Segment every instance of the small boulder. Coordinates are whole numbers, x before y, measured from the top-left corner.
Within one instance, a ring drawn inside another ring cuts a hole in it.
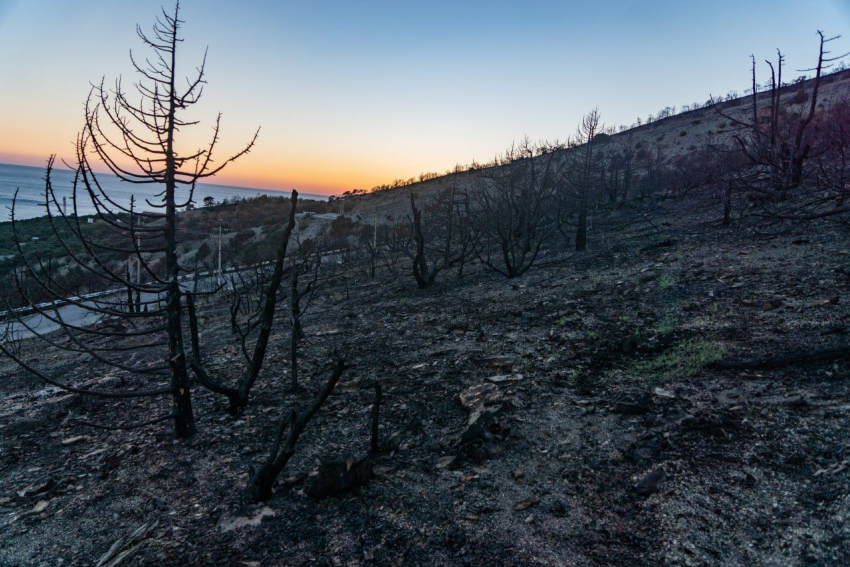
[[[660,398],[665,399],[673,399],[677,396],[671,391],[663,388],[657,387],[653,390],[654,395]]]
[[[493,376],[486,378],[486,381],[495,384],[497,384],[522,381],[524,378],[523,374],[507,374],[503,375],[499,375]]]
[[[356,461],[334,462],[320,464],[318,475],[307,492],[308,496],[317,499],[321,499],[345,493],[355,488],[366,484],[371,480],[374,464],[374,457],[370,454]]]
[[[514,504],[513,509],[516,511],[520,511],[525,510],[538,505],[539,503],[539,498],[535,496],[532,496]]]
[[[658,467],[643,476],[636,484],[634,488],[635,491],[639,496],[646,497],[658,491],[659,486],[665,477],[664,469],[662,467]]]

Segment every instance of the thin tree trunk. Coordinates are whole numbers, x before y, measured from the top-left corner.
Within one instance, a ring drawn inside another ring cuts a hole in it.
[[[582,203],[578,219],[578,222],[576,234],[576,251],[583,251],[586,249],[587,233],[587,213],[586,206]]]
[[[178,281],[180,268],[177,257],[176,224],[176,165],[174,144],[175,124],[175,113],[179,103],[176,99],[175,88],[177,36],[176,25],[172,37],[169,107],[167,121],[165,191],[165,201],[166,209],[164,234],[166,242],[165,249],[167,290],[166,295],[167,327],[174,416],[175,434],[177,438],[191,437],[196,431],[191,402],[191,385],[188,375],[183,341],[181,319],[181,292]]]

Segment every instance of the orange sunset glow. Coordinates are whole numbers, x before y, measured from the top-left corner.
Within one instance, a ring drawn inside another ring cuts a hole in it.
[[[178,67],[189,75],[209,45],[208,83],[198,115],[201,124],[180,134],[187,151],[204,142],[217,111],[223,112],[223,155],[247,140],[258,126],[262,129],[256,148],[211,182],[280,190],[298,188],[312,193],[332,194],[446,170],[475,160],[487,162],[510,142],[527,135],[533,139],[566,140],[583,111],[599,105],[607,125],[629,124],[664,105],[705,100],[711,90],[746,87],[747,75],[739,55],[758,47],[765,56],[773,52],[777,28],[783,28],[789,68],[806,66],[811,33],[822,19],[847,22],[847,11],[841,2],[826,2],[821,13],[803,13],[760,29],[748,29],[745,17],[731,22],[712,13],[701,15],[702,26],[688,33],[686,42],[665,21],[691,17],[693,9],[682,3],[662,9],[628,1],[606,14],[603,28],[621,30],[623,39],[636,38],[635,22],[643,22],[648,35],[663,29],[677,45],[676,53],[664,52],[669,64],[652,68],[653,81],[632,89],[648,72],[644,65],[665,50],[663,45],[635,42],[625,51],[613,43],[599,43],[591,59],[575,49],[595,33],[578,23],[589,8],[549,2],[543,20],[512,3],[488,3],[490,12],[483,18],[473,3],[444,10],[385,5],[371,13],[340,5],[333,9],[251,1],[241,10],[216,2],[185,2],[185,46]],[[43,166],[50,154],[69,160],[91,82],[132,76],[128,53],[139,48],[133,22],[144,21],[159,9],[159,0],[146,0],[103,11],[94,0],[70,6],[58,0],[5,2],[0,11],[0,31],[7,47],[0,54],[0,104],[3,110],[0,162]],[[598,61],[618,62],[616,75]],[[427,40],[436,31],[440,41]]]

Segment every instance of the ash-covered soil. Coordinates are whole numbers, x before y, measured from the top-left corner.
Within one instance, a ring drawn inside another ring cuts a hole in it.
[[[670,202],[655,215],[659,233],[644,225],[614,233],[590,233],[591,250],[583,254],[547,254],[522,278],[511,280],[473,270],[461,281],[445,272],[434,289],[419,292],[407,270],[324,290],[305,317],[301,392],[288,392],[286,316],[279,316],[270,356],[248,408],[238,418],[227,414],[224,400],[198,387],[193,391],[200,434],[188,441],[172,441],[168,422],[129,431],[102,431],[78,422],[127,423],[155,418],[168,410],[168,401],[89,399],[50,388],[0,360],[0,565],[93,565],[122,537],[130,553],[123,565],[850,565],[850,411],[848,359],[726,371],[711,366],[718,361],[751,359],[850,343],[850,232],[819,225],[777,237],[758,236],[745,229],[721,229],[688,200]],[[269,503],[251,507],[245,491],[250,472],[269,452],[278,422],[292,408],[303,407],[324,382],[335,349],[354,365],[310,424]],[[380,431],[383,449],[369,483],[345,495],[316,501],[305,494],[320,462],[361,457],[368,449],[372,385],[378,379],[385,389]],[[235,382],[243,366],[224,304],[211,300],[200,304],[203,349],[209,368]],[[123,392],[140,382],[83,362],[84,358],[25,345],[25,359],[38,360],[64,381]]]

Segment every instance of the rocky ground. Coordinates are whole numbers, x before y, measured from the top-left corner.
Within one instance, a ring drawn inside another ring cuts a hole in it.
[[[817,225],[777,237],[758,236],[743,228],[721,229],[689,201],[673,201],[655,215],[660,231],[637,225],[612,235],[591,234],[591,250],[584,254],[544,255],[527,275],[514,281],[474,271],[459,282],[447,272],[432,291],[417,291],[410,275],[379,272],[377,278],[325,290],[305,317],[303,392],[288,392],[287,339],[282,317],[266,369],[244,414],[228,416],[224,400],[198,388],[194,397],[200,433],[190,441],[172,441],[167,423],[126,431],[105,431],[81,425],[78,420],[110,424],[154,418],[166,410],[167,402],[88,399],[47,387],[0,360],[0,565],[107,565],[246,565],[850,565],[850,391],[848,359],[724,370],[718,364],[850,343],[850,232]],[[277,424],[289,407],[303,407],[325,380],[334,349],[354,365],[308,427],[270,502],[252,507],[245,493],[250,471],[268,454]],[[368,448],[373,382],[383,384],[380,454],[370,483],[344,495],[317,501],[306,494],[319,463],[362,456]],[[201,305],[202,344],[211,368],[235,381],[242,365],[222,305],[213,300]],[[27,344],[24,358],[41,360],[64,380],[126,391],[125,378],[82,363],[83,359]]]

